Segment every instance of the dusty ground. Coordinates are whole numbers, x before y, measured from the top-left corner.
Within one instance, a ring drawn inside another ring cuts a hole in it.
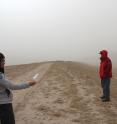
[[[98,68],[94,67],[75,62],[46,62],[44,63],[23,65],[15,66],[11,66],[6,68],[6,72],[9,79],[10,79],[14,82],[19,82],[23,81],[30,80],[34,74],[39,73],[39,77],[38,82],[35,86],[24,90],[18,91],[14,91],[14,100],[13,102],[16,119],[16,124],[117,124],[117,90],[116,92],[117,86],[117,76],[115,71],[112,81],[111,88],[111,102],[106,103],[102,103],[100,99],[101,93],[100,81],[98,77]]]

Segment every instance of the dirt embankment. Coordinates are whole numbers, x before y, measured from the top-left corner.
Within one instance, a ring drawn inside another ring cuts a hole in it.
[[[117,93],[116,89],[117,85],[117,76],[115,72],[112,80],[111,87],[111,102],[107,103],[102,103],[100,99],[101,92],[100,81],[98,77],[98,72],[97,68],[75,62],[46,62],[48,63],[33,64],[16,66],[12,67],[7,67],[6,72],[8,77],[15,82],[25,81],[31,79],[34,74],[39,73],[39,77],[38,82],[35,86],[24,90],[18,91],[14,91],[14,100],[13,102],[16,119],[16,124],[117,124],[117,110],[116,112],[117,106]]]

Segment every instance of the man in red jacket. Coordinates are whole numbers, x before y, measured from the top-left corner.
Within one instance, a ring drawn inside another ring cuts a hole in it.
[[[101,62],[100,63],[99,74],[101,79],[101,83],[103,91],[103,96],[101,96],[102,102],[105,102],[110,101],[110,81],[112,77],[112,64],[110,58],[108,56],[108,52],[106,50],[102,50],[101,52],[100,50],[101,57],[100,58]]]

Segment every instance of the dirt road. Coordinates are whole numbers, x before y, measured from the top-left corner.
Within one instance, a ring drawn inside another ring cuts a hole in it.
[[[117,113],[116,109],[117,109],[116,95],[114,95],[116,92],[114,88],[116,86],[115,82],[117,82],[117,79],[114,79],[113,82],[114,87],[112,87],[113,89],[112,97],[111,102],[107,103],[102,103],[99,97],[101,94],[100,81],[98,78],[97,71],[96,73],[96,68],[92,68],[85,65],[71,62],[50,62],[48,63],[44,63],[28,68],[28,66],[27,65],[28,71],[23,75],[19,75],[15,74],[15,78],[14,79],[12,74],[11,73],[11,77],[9,73],[9,77],[13,79],[15,81],[18,81],[27,80],[32,77],[35,73],[39,73],[40,77],[38,83],[33,87],[25,90],[19,91],[15,91],[14,94],[14,102],[13,102],[16,119],[16,123],[19,124],[117,124]],[[19,71],[25,72],[26,68],[25,68]]]

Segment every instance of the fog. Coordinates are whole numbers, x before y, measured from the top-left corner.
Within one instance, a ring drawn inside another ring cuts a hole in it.
[[[117,0],[1,0],[0,3],[0,52],[4,53],[6,57],[6,65],[27,63],[45,61],[54,61],[58,60],[75,61],[81,61],[88,62],[89,59],[93,58],[96,62],[99,57],[98,52],[103,49],[109,50],[110,56],[117,53],[117,47],[116,49],[117,43],[116,41],[117,37],[117,13],[116,15],[117,9]],[[94,61],[93,59],[89,61]]]

